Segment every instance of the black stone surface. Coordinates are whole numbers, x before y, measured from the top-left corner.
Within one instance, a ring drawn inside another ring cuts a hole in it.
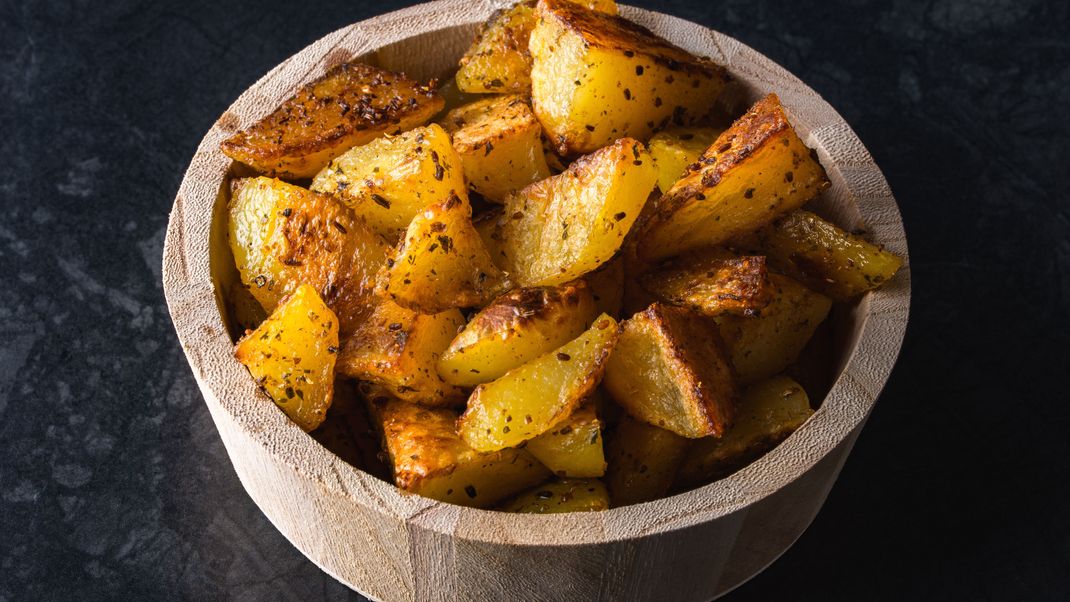
[[[238,483],[174,337],[159,285],[162,238],[174,192],[200,138],[233,99],[271,67],[327,32],[403,4],[357,0],[342,2],[27,2],[0,1],[0,470],[0,600],[105,599],[357,599],[294,550],[257,510]],[[645,5],[711,26],[744,41],[796,73],[843,113],[884,169],[906,218],[914,277],[913,318],[898,367],[822,512],[796,545],[767,571],[729,596],[728,600],[1064,600],[1070,598],[1070,387],[1070,321],[1070,204],[1065,180],[1070,170],[1070,12],[1064,1],[958,0],[830,0],[823,3],[673,0]]]

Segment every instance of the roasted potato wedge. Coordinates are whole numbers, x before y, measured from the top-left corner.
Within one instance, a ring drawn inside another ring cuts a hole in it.
[[[460,61],[460,66],[455,78],[459,89],[471,93],[510,93],[530,95],[531,81],[530,75],[532,60],[529,50],[529,38],[535,23],[535,0],[525,0],[494,13]],[[614,0],[586,0],[578,3],[588,8],[611,14],[617,14],[617,7]]]
[[[808,211],[798,210],[786,215],[744,239],[743,245],[766,254],[777,269],[801,281],[811,288],[836,300],[846,302],[863,293],[876,288],[893,277],[902,264],[902,260],[894,254],[855,235],[846,232],[831,223]]]
[[[235,180],[232,184],[228,226],[229,242],[242,282],[267,312],[273,311],[281,298],[293,292],[303,283],[313,286],[337,315],[343,335],[351,332],[368,314],[368,305],[374,289],[375,277],[386,261],[388,248],[385,241],[334,199],[282,181],[264,177]]]
[[[454,309],[435,314],[419,314],[384,299],[376,303],[370,316],[345,341],[339,356],[337,369],[340,373],[350,377],[383,385],[391,395],[399,399],[431,406],[455,406],[463,404],[465,397],[464,391],[443,381],[433,367],[456,333],[465,322],[460,310]]]
[[[776,95],[770,94],[758,102],[744,115],[731,125],[672,188],[658,201],[657,210],[646,227],[639,244],[640,255],[649,258],[663,258],[688,250],[721,244],[764,225],[781,215],[796,209],[816,196],[829,185],[824,169],[794,131]]]
[[[606,462],[603,449],[602,424],[595,412],[595,403],[588,402],[574,411],[570,416],[542,434],[528,441],[525,448],[559,477],[600,477],[605,474]]]
[[[337,318],[311,286],[301,285],[278,305],[274,312],[255,330],[248,333],[236,345],[235,358],[247,367],[255,380],[286,415],[305,431],[312,431],[322,423],[332,402],[334,371],[339,341]]]
[[[678,474],[678,481],[683,488],[695,487],[729,475],[773,448],[800,427],[813,413],[806,392],[796,382],[785,376],[778,376],[747,388],[739,405],[736,422],[723,437],[701,439],[692,446],[681,463]]]
[[[502,506],[502,511],[520,513],[536,513],[540,514],[574,512],[584,512],[605,510],[609,508],[609,497],[605,486],[598,479],[561,479],[551,481],[535,487],[519,495]]]
[[[623,303],[624,285],[624,262],[619,256],[602,265],[599,269],[585,275],[584,279],[590,287],[599,313],[605,313],[617,319],[620,315]]]
[[[484,99],[458,108],[447,114],[442,125],[452,137],[453,146],[460,158],[468,185],[487,200],[502,202],[508,194],[550,176],[550,171],[542,148],[541,127],[526,101],[519,96],[511,95]]]
[[[649,140],[648,147],[658,173],[658,188],[663,192],[668,191],[687,171],[688,166],[696,162],[700,157],[714,142],[723,130],[715,128],[699,127],[683,128],[673,127],[657,133]]]
[[[591,152],[624,136],[646,141],[657,130],[670,125],[688,126],[706,117],[727,81],[726,70],[707,59],[700,59],[658,37],[648,30],[623,18],[587,10],[566,0],[540,0],[535,12],[537,21],[530,37],[529,49],[532,55],[531,90],[534,110],[558,153],[565,156]]]
[[[397,136],[378,138],[365,145],[354,147],[335,159],[314,178],[312,190],[333,195],[366,219],[372,228],[392,241],[397,239],[415,216],[427,206],[447,201],[453,195],[467,197],[461,161],[454,150],[448,134],[437,123],[403,132]]]
[[[501,244],[507,271],[523,286],[552,285],[570,281],[594,270],[614,256],[645,203],[656,177],[649,155],[641,143],[625,138],[573,162],[565,172],[529,186],[506,199],[504,214],[499,221]]]
[[[458,430],[464,441],[478,451],[492,451],[508,447],[514,447],[547,431],[567,418],[582,401],[594,391],[604,373],[606,361],[617,339],[619,326],[611,317],[603,315],[595,319],[591,328],[574,340],[513,370],[493,382],[477,386],[468,401],[467,409],[458,421]]]
[[[545,481],[551,473],[527,452],[521,449],[504,449],[488,453],[480,453],[470,448],[456,433],[455,426],[457,415],[454,411],[442,408],[434,409],[396,400],[372,404],[372,414],[382,433],[384,445],[392,467],[394,482],[401,489],[440,501],[475,507],[488,507],[509,496]]]
[[[445,381],[459,386],[473,386],[500,378],[507,372],[558,348],[582,334],[598,314],[591,291],[583,280],[557,287],[540,287],[515,289],[499,297],[473,317],[461,332],[454,338],[437,363],[437,371]]]
[[[772,301],[761,310],[760,317],[723,316],[717,319],[719,330],[739,379],[740,384],[749,385],[769,378],[781,372],[794,362],[819,325],[827,316],[832,304],[828,297],[812,291],[791,278],[771,273],[769,277],[772,285]]]
[[[447,201],[427,207],[413,218],[392,257],[379,275],[378,293],[405,307],[421,313],[437,313],[453,308],[480,306],[509,286],[507,276],[494,264],[470,218],[471,210],[468,202],[455,195]]]
[[[670,431],[656,427],[624,415],[610,437],[607,450],[609,463],[606,479],[611,495],[612,503],[616,507],[650,501],[664,496],[673,484],[680,463],[686,453],[691,441]]]
[[[604,385],[615,401],[634,417],[648,423],[671,431],[683,437],[692,438],[723,434],[730,424],[738,393],[733,373],[715,325],[702,316],[685,309],[656,303],[623,322],[620,338],[607,364]]]
[[[222,143],[221,148],[226,155],[272,177],[307,178],[314,176],[333,159],[352,147],[366,144],[383,134],[395,134],[423,124],[442,109],[444,102],[435,90],[397,73],[358,63],[344,63],[331,69],[321,78],[305,86],[278,108],[251,126],[233,135]]]
[[[744,315],[754,315],[772,300],[772,288],[767,273],[765,256],[738,256],[725,252],[706,252],[699,254],[694,253],[649,272],[640,277],[641,286],[662,300],[675,305],[686,307],[709,317],[715,317],[723,314]]]

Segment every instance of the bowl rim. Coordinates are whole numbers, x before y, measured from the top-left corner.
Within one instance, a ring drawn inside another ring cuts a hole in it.
[[[457,506],[409,494],[348,464],[315,441],[270,404],[232,354],[233,345],[220,309],[222,301],[211,269],[211,236],[217,200],[232,161],[219,151],[219,143],[232,132],[269,111],[298,86],[322,74],[331,64],[350,59],[336,52],[343,47],[371,52],[409,37],[482,22],[492,10],[511,4],[506,1],[439,0],[380,15],[339,29],[289,57],[244,91],[202,139],[180,186],[169,219],[164,246],[162,280],[168,307],[181,345],[216,423],[224,411],[255,443],[302,476],[319,484],[322,492],[394,517],[407,525],[468,541],[531,546],[569,546],[624,541],[677,530],[722,518],[758,502],[803,476],[840,444],[853,441],[871,411],[894,366],[905,335],[910,305],[910,265],[903,224],[891,190],[878,167],[846,121],[812,89],[774,62],[731,37],[683,19],[622,4],[620,14],[687,48],[686,40],[703,39],[721,53],[713,58],[746,84],[779,93],[805,143],[816,149],[834,184],[843,188],[874,240],[900,255],[905,260],[898,274],[882,288],[866,294],[858,303],[858,340],[819,409],[801,428],[770,452],[729,477],[674,496],[600,512],[547,515],[514,514]]]

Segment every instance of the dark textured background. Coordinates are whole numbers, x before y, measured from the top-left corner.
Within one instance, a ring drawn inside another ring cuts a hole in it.
[[[396,2],[218,2],[16,2],[0,0],[0,543],[0,600],[103,599],[272,599],[357,598],[295,551],[250,502],[236,479],[174,336],[158,283],[165,222],[182,174],[203,133],[241,91],[290,54],[338,27],[402,5]],[[1070,170],[1070,12],[1065,1],[927,0],[798,2],[677,0],[639,3],[711,26],[748,43],[800,76],[842,112],[881,164],[900,202],[909,235],[915,291],[910,329],[897,369],[821,514],[796,545],[770,569],[730,596],[729,600],[1065,600],[1070,594],[1070,414],[1068,301],[1070,297],[1070,206],[1065,180]]]

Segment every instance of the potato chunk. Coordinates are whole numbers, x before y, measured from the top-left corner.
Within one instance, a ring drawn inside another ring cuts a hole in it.
[[[338,319],[310,285],[301,285],[255,330],[248,333],[236,344],[235,357],[248,368],[254,379],[285,413],[292,420],[305,431],[312,431],[322,423],[332,402],[334,371],[338,345]]]
[[[604,372],[607,359],[617,339],[619,327],[613,318],[603,315],[595,320],[594,325],[576,339],[513,370],[493,382],[479,385],[470,396],[466,410],[458,422],[459,434],[472,447],[480,451],[491,451],[518,445],[547,431],[568,417],[573,411],[597,386]]]
[[[639,244],[640,255],[650,258],[668,257],[687,250],[720,244],[762,226],[783,214],[795,210],[829,186],[824,169],[794,131],[776,95],[770,94],[758,102],[744,115],[735,121],[660,200]]]
[[[460,60],[460,67],[455,78],[459,89],[471,93],[513,93],[529,95],[531,86],[530,74],[532,61],[529,45],[530,34],[535,25],[534,0],[523,0],[511,7],[495,12],[481,30],[473,44]],[[614,0],[586,0],[578,3],[588,8],[611,14],[617,14],[617,7]]]
[[[598,314],[591,292],[583,280],[557,287],[542,287],[515,289],[499,297],[473,317],[462,332],[453,339],[437,364],[438,372],[446,382],[462,386],[473,386],[500,378],[507,372],[559,347],[581,335]]]
[[[423,313],[437,313],[451,308],[481,306],[509,285],[505,275],[493,262],[470,218],[471,208],[467,202],[454,195],[448,201],[427,207],[413,219],[393,255],[379,277],[378,292],[404,307]]]
[[[668,191],[685,173],[688,166],[696,162],[706,149],[711,146],[723,130],[714,128],[700,127],[683,128],[673,127],[656,134],[649,140],[648,147],[658,173],[658,188],[663,192]]]
[[[243,284],[268,313],[273,311],[281,298],[293,292],[301,283],[313,286],[337,315],[343,335],[350,332],[367,316],[376,276],[386,261],[388,248],[385,242],[347,209],[332,198],[274,179],[259,177],[233,181],[228,224],[229,244]]]
[[[795,361],[816,329],[826,317],[831,307],[831,299],[810,290],[793,279],[776,274],[770,274],[773,298],[757,317],[723,316],[717,319],[719,329],[741,384],[748,385],[771,377],[781,372]]]
[[[606,480],[614,507],[646,502],[662,497],[668,492],[674,481],[680,463],[686,453],[691,441],[670,431],[624,416],[619,422],[608,443],[608,454],[609,464]]]
[[[786,376],[779,376],[746,388],[739,406],[736,422],[721,439],[709,438],[700,440],[689,450],[680,466],[678,480],[682,486],[690,488],[727,476],[758,458],[784,440],[805,422],[813,413],[807,395],[800,385]]]
[[[392,395],[400,399],[430,406],[455,406],[463,403],[465,394],[462,390],[443,381],[433,367],[465,320],[457,308],[436,314],[419,314],[404,308],[388,300],[379,300],[375,305],[369,318],[345,341],[338,360],[338,371],[350,377],[383,385]]]
[[[609,146],[576,160],[565,172],[531,185],[506,199],[504,215],[499,219],[501,244],[507,271],[523,286],[552,285],[570,281],[594,270],[614,256],[653,189],[656,175],[648,153],[641,143],[631,139],[621,139]]]
[[[395,400],[372,404],[372,414],[382,433],[385,448],[393,470],[394,483],[401,489],[440,501],[475,507],[488,507],[511,495],[545,481],[550,475],[549,471],[527,452],[519,449],[504,449],[489,453],[477,452],[464,443],[455,431],[456,413],[448,409],[431,409]]]
[[[460,157],[466,179],[470,187],[488,200],[502,202],[508,194],[550,176],[550,171],[542,148],[541,127],[527,103],[518,95],[484,99],[458,108],[447,114],[443,125],[452,138],[454,148]]]
[[[715,317],[724,314],[753,315],[767,305],[773,297],[767,273],[765,256],[736,256],[729,253],[706,252],[701,254],[690,254],[651,271],[640,277],[641,286],[664,301],[691,309],[706,316]]]
[[[605,386],[616,402],[634,417],[687,438],[696,438],[723,434],[730,423],[738,394],[731,368],[714,325],[703,317],[684,309],[656,303],[623,323],[620,339],[607,363]]]
[[[446,201],[454,195],[467,197],[461,163],[446,132],[437,123],[403,132],[399,136],[378,138],[367,144],[353,148],[335,159],[314,178],[312,190],[333,195],[366,219],[372,228],[393,242],[418,213],[427,206]]]
[[[543,514],[554,513],[601,511],[609,508],[609,497],[605,486],[596,479],[561,479],[548,482],[526,491],[502,506],[502,510],[507,512]]]
[[[606,263],[597,270],[587,274],[584,279],[590,287],[599,313],[605,313],[616,318],[620,316],[623,303],[625,274],[623,261],[619,256]]]
[[[528,441],[525,448],[559,477],[601,477],[606,471],[606,462],[603,449],[602,424],[596,415],[594,403],[588,403],[574,411],[569,417],[556,425],[546,432]]]
[[[808,211],[798,210],[783,217],[746,238],[744,244],[768,255],[775,267],[800,280],[813,289],[840,301],[847,301],[865,292],[876,288],[893,277],[903,261],[894,254],[855,235],[845,232],[833,224]]]
[[[559,154],[568,155],[590,152],[624,136],[646,141],[655,131],[671,124],[686,126],[706,117],[727,81],[726,70],[707,59],[700,59],[658,37],[648,30],[623,18],[590,11],[564,0],[541,0],[536,9],[537,24],[531,34],[529,46],[533,59],[531,74],[532,101],[535,112]]]
[[[353,146],[363,145],[384,134],[396,134],[424,123],[443,108],[443,101],[436,91],[401,74],[358,63],[344,63],[331,69],[321,78],[303,87],[274,111],[250,127],[235,134],[222,143],[222,151],[232,158],[271,176],[294,178],[311,178],[333,159]]]

